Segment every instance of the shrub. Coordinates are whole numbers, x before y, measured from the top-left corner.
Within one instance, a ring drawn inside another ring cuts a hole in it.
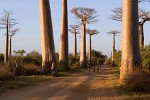
[[[125,82],[125,85],[123,87],[125,90],[133,92],[150,92],[150,72],[146,72],[140,69],[139,69],[135,71],[129,75]]]
[[[26,76],[35,75],[40,75],[41,73],[41,67],[36,66],[32,64],[27,64],[29,65],[24,65],[24,71]]]
[[[61,62],[58,63],[58,70],[61,71],[67,71],[71,69],[68,67],[67,67],[66,63],[61,61]]]
[[[6,80],[13,80],[15,77],[14,73],[11,71],[10,70],[8,67],[0,67],[0,79],[1,81]]]

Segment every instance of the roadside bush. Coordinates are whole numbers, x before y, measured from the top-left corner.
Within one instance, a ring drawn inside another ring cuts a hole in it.
[[[145,47],[141,49],[141,54],[142,68],[145,70],[150,70],[150,45],[149,45],[145,46]]]
[[[61,71],[66,71],[70,70],[69,66],[68,68],[65,62],[59,62],[58,65],[58,69],[61,73]]]
[[[70,69],[79,69],[80,67],[79,61],[79,57],[70,56],[69,59],[69,65]]]
[[[34,64],[27,64],[29,65],[24,65],[24,72],[26,76],[35,75],[40,75],[41,73],[41,67],[33,65]]]
[[[8,67],[2,67],[1,65],[0,70],[0,79],[1,81],[8,80],[13,80],[15,77],[14,73],[11,71],[10,70]]]
[[[123,87],[124,90],[131,92],[138,92],[136,93],[141,92],[150,92],[150,72],[146,72],[140,69],[137,70],[133,72],[133,73],[129,75],[128,79],[125,81],[125,85]]]
[[[37,66],[41,66],[42,64],[42,55],[36,51],[31,51],[33,52],[29,52],[23,59],[23,63],[26,64],[33,64]]]

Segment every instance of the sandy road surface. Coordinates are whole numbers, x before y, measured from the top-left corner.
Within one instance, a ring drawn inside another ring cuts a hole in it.
[[[85,70],[79,73],[73,74],[72,74],[68,77],[62,77],[54,78],[47,80],[47,82],[36,86],[28,87],[15,90],[12,90],[3,94],[0,96],[0,100],[119,100],[119,96],[117,92],[112,86],[112,82],[110,81],[114,80],[111,78],[111,74],[113,70],[107,67],[101,67],[100,70],[99,74],[94,73],[86,71]]]

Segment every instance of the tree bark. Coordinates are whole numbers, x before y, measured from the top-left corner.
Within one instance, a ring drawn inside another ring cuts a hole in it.
[[[11,52],[12,46],[11,44],[12,40],[12,36],[10,36],[9,43],[9,56],[11,56]]]
[[[51,12],[50,7],[49,0],[39,0],[40,14],[40,22],[41,34],[42,50],[42,66],[46,66],[46,63],[55,63],[55,64],[52,65],[56,65],[56,61],[55,54],[55,49],[53,35],[53,29],[51,16]],[[53,70],[58,68],[57,67],[57,66],[52,66]]]
[[[9,40],[9,27],[8,22],[9,16],[10,15],[6,16],[6,35],[5,46],[5,50],[4,59],[4,63],[7,64],[8,62],[8,48],[9,44],[8,46],[9,42],[8,44]]]
[[[83,21],[82,26],[81,39],[80,52],[80,67],[82,68],[86,68],[86,34],[85,33],[86,29],[86,25]]]
[[[89,41],[88,54],[88,58],[90,65],[91,63],[91,35],[89,33]]]
[[[140,48],[143,48],[144,46],[144,37],[143,24],[139,24],[139,38]]]
[[[114,59],[115,47],[115,34],[113,34],[113,38],[112,47],[112,63],[114,67]]]
[[[61,21],[61,25],[60,40],[60,49],[59,62],[62,62],[64,65],[65,63],[65,65],[68,69],[68,15],[67,4],[67,0],[62,0],[62,12]]]
[[[140,67],[140,58],[139,41],[139,36],[138,23],[139,25],[138,20],[138,0],[123,0],[123,9],[122,26],[122,53],[121,66],[120,75],[120,79],[123,84],[124,80],[128,79],[129,75],[134,71],[134,68],[136,68]]]
[[[77,41],[76,32],[74,32],[74,51],[73,55],[76,56],[77,54]]]

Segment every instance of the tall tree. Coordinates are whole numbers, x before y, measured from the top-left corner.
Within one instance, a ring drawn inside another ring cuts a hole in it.
[[[139,40],[140,44],[140,48],[143,48],[144,46],[144,34],[143,27],[145,22],[150,21],[150,12],[146,11],[142,9],[139,9],[139,33],[140,37]],[[114,8],[116,9],[112,10],[114,13],[115,14],[111,16],[110,19],[118,21],[122,21],[122,9],[120,8]],[[139,3],[145,1],[147,0],[139,0]]]
[[[87,29],[86,32],[88,33],[89,37],[88,52],[88,60],[91,65],[91,55],[92,57],[91,53],[92,47],[92,43],[91,39],[92,35],[95,35],[99,33],[98,30],[93,30]]]
[[[80,33],[78,31],[80,26],[81,25],[72,25],[68,26],[71,27],[67,30],[70,30],[68,31],[74,34],[74,48],[73,55],[76,56],[77,54],[77,39],[76,35]]]
[[[140,39],[139,37],[140,48],[143,48],[144,46],[144,31],[143,27],[145,22],[150,21],[150,12],[146,11],[142,9],[140,9],[139,12],[139,20],[140,18],[139,25],[139,33]]]
[[[97,17],[96,12],[94,9],[88,8],[78,7],[80,8],[74,8],[70,11],[76,16],[76,18],[81,20],[81,26],[82,24],[81,33],[81,41],[80,45],[81,43],[80,48],[80,65],[82,68],[86,68],[87,65],[86,60],[86,24],[90,24],[95,22],[98,21],[94,19]]]
[[[10,36],[9,41],[9,56],[11,56],[12,43],[12,38],[19,29],[15,29],[11,31],[10,30],[9,38]]]
[[[140,58],[139,40],[138,22],[139,18],[138,20],[138,0],[123,0],[123,8],[122,25],[122,46],[123,44],[122,51],[121,65],[120,72],[120,79],[123,85],[124,83],[125,85],[125,82],[135,70],[133,69],[139,68],[141,63]]]
[[[52,70],[57,70],[57,67],[55,53],[55,48],[53,36],[53,29],[51,15],[51,11],[50,7],[49,0],[39,0],[40,14],[40,23],[41,33],[42,49],[42,63],[43,69],[44,71],[44,67],[50,67],[50,66],[47,66],[47,63],[51,64],[51,69]]]
[[[114,67],[114,60],[115,48],[115,36],[117,36],[120,32],[116,30],[114,30],[106,33],[113,35],[112,48],[111,56],[112,58],[112,63]]]
[[[8,55],[9,51],[9,34],[10,30],[13,26],[17,24],[16,21],[16,19],[15,18],[11,18],[12,12],[11,12],[4,10],[4,16],[0,19],[1,23],[0,21],[1,28],[5,28],[6,29],[6,33],[5,46],[4,60],[4,63],[8,63],[8,57],[9,53]]]
[[[60,40],[60,51],[59,58],[59,62],[61,62],[61,64],[64,64],[63,67],[66,67],[67,70],[69,65],[68,64],[68,13],[67,0],[62,0],[62,12],[61,21],[61,25]]]

